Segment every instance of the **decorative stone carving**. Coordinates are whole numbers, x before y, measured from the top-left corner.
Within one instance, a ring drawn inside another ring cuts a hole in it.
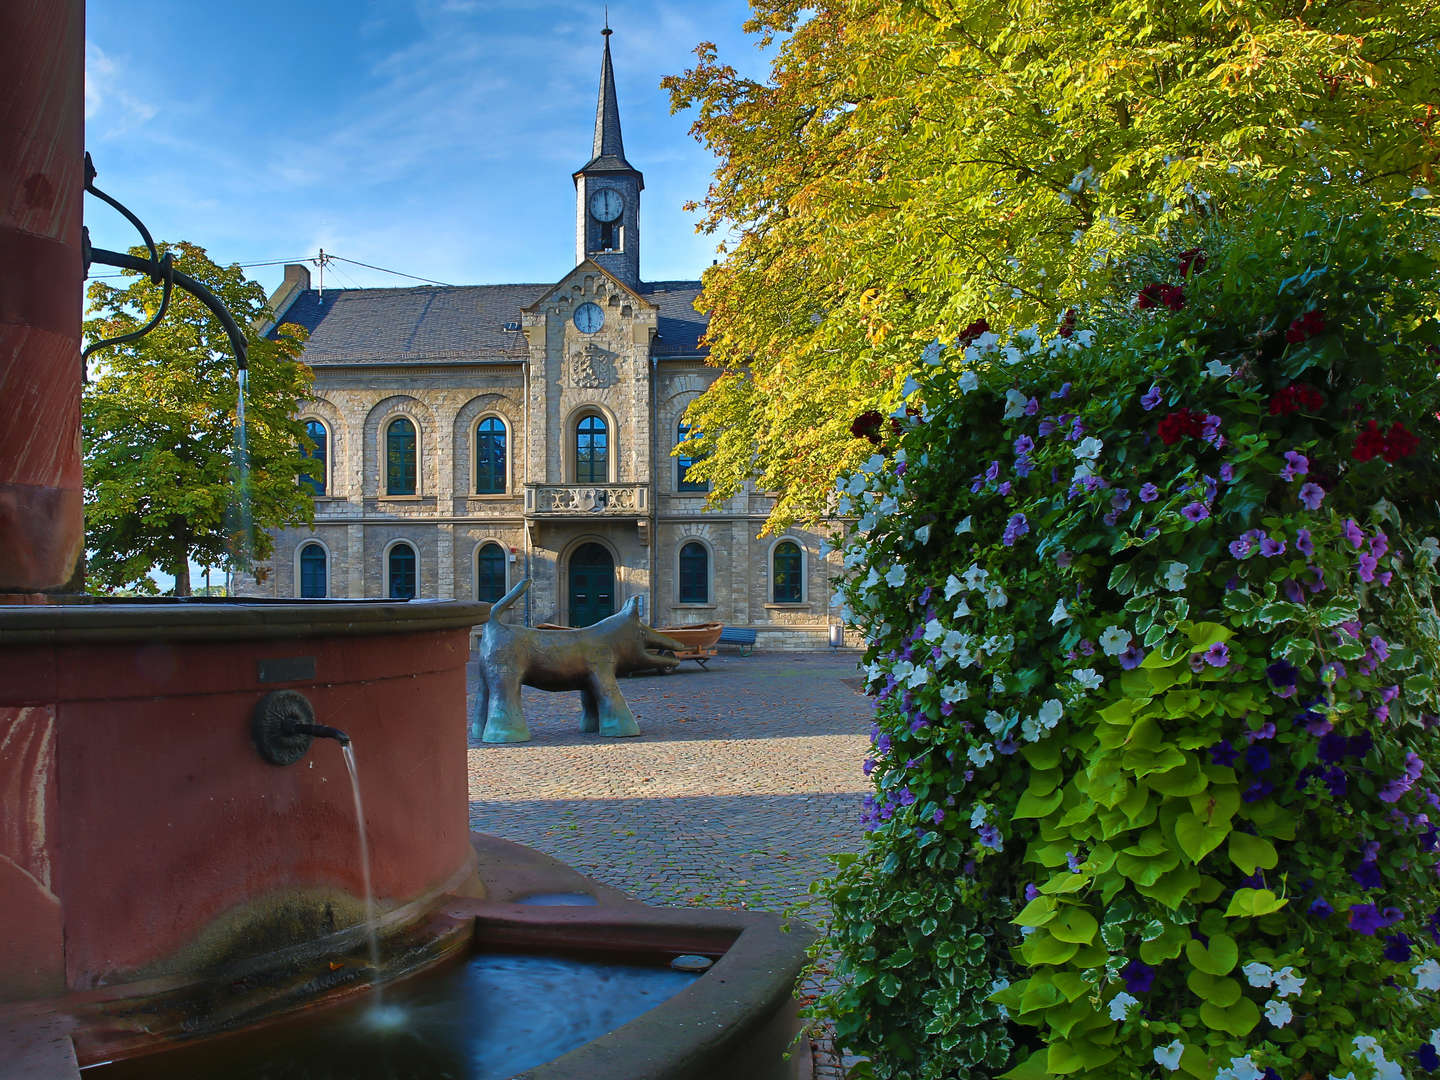
[[[616,682],[616,676],[630,671],[679,666],[672,653],[684,651],[683,644],[659,633],[639,619],[637,596],[628,601],[619,612],[583,629],[542,630],[504,625],[497,618],[525,592],[531,582],[527,577],[493,605],[479,638],[480,691],[470,729],[471,737],[494,743],[526,742],[531,737],[521,704],[521,686],[526,685],[553,692],[580,691],[583,703],[582,732],[618,737],[639,735],[639,727]]]
[[[573,387],[601,389],[610,387],[618,381],[614,354],[593,342],[585,344],[583,349],[571,352],[567,364],[567,380]]]

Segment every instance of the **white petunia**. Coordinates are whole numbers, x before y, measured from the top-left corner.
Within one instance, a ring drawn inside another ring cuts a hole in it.
[[[972,813],[970,821],[970,827],[975,830],[986,820],[988,809],[984,804],[977,803]]]
[[[1294,1018],[1290,1005],[1279,998],[1274,998],[1267,1003],[1264,1010],[1267,1020],[1276,1027],[1284,1027]]]
[[[1440,963],[1433,957],[1412,968],[1412,972],[1417,978],[1417,990],[1440,990]]]
[[[1231,376],[1234,370],[1232,366],[1216,359],[1210,361],[1206,366],[1205,373],[1207,377],[1216,378],[1221,378]]]
[[[1275,972],[1274,983],[1277,995],[1282,998],[1297,995],[1302,991],[1306,979],[1295,974],[1293,967],[1285,966]]]
[[[1019,363],[1023,358],[1023,354],[1019,350],[1012,346],[1007,346],[1002,350],[1001,359],[1007,365],[1012,366]]]
[[[914,664],[907,660],[900,660],[895,663],[891,670],[891,674],[898,684],[904,683],[915,670]]]
[[[1043,736],[1044,732],[1037,717],[1030,717],[1022,722],[1020,729],[1023,739],[1027,742],[1038,742]]]
[[[917,665],[914,670],[906,681],[906,685],[913,689],[925,684],[929,681],[931,672],[929,668],[922,665]]]
[[[945,686],[941,691],[941,702],[954,703],[968,699],[969,695],[968,684],[961,682]]]
[[[967,393],[975,390],[978,386],[978,377],[974,371],[967,370],[960,375],[957,381],[957,387],[963,393]]]
[[[902,387],[901,395],[903,399],[907,399],[920,389],[920,385],[916,379],[912,376],[907,376]]]
[[[916,529],[914,534],[917,542],[922,546],[928,543],[931,533],[931,525],[927,524]]]
[[[993,735],[999,735],[1007,726],[1005,719],[1002,714],[995,710],[988,710],[983,717],[983,722],[987,730]]]
[[[877,569],[872,566],[868,574],[863,580],[860,585],[861,592],[867,592],[875,587],[881,579]]]
[[[863,472],[871,475],[881,472],[885,467],[887,463],[887,459],[881,454],[873,454],[869,457],[861,468]]]
[[[972,516],[967,516],[959,522],[958,522],[954,530],[954,535],[962,535],[972,531]]]
[[[988,608],[992,609],[1004,607],[1008,601],[1008,596],[997,583],[991,583],[984,589],[984,598]]]
[[[1112,1020],[1119,1021],[1124,1020],[1129,1012],[1134,1006],[1139,1004],[1139,999],[1122,990],[1109,1004],[1109,1015]]]
[[[989,578],[988,571],[981,568],[975,563],[961,576],[964,583],[969,590],[977,590],[983,588]]]
[[[1099,638],[1099,643],[1104,653],[1109,656],[1117,656],[1124,652],[1130,645],[1132,637],[1130,631],[1115,625],[1111,625],[1103,631]]]
[[[945,633],[941,646],[942,654],[953,657],[962,650],[967,650],[972,639],[972,635],[955,629],[951,629]]]
[[[946,579],[944,593],[944,599],[949,600],[964,589],[962,582],[952,573]]]
[[[957,621],[962,620],[970,615],[971,611],[966,600],[962,598],[956,606],[953,617]]]
[[[1092,436],[1087,436],[1078,443],[1073,449],[1074,456],[1083,460],[1092,461],[1098,456],[1103,447],[1103,441]]]
[[[923,638],[923,640],[932,645],[937,643],[945,636],[946,630],[944,626],[936,619],[932,618],[926,623]]]
[[[980,746],[971,747],[967,753],[968,760],[977,767],[982,767],[994,760],[994,753],[992,748],[988,743]]]
[[[1057,602],[1049,618],[1052,625],[1056,625],[1061,622],[1069,620],[1072,616],[1068,612],[1065,607],[1063,599],[1057,600]]]
[[[1002,419],[1007,420],[1016,419],[1024,415],[1027,399],[1024,394],[1012,388],[1006,391],[1006,405]]]
[[[1184,1050],[1184,1044],[1177,1038],[1165,1046],[1157,1047],[1152,1051],[1155,1062],[1170,1071],[1176,1071],[1179,1067],[1179,1062]]]
[[[1057,699],[1052,698],[1045,701],[1037,713],[1037,719],[1046,731],[1056,726],[1063,715],[1063,704]]]
[[[938,366],[941,362],[941,351],[943,346],[936,340],[928,344],[924,349],[921,357],[923,362],[930,366]]]
[[[1167,590],[1176,592],[1181,591],[1185,588],[1185,583],[1188,572],[1186,565],[1177,561],[1168,563],[1163,576],[1163,584]]]
[[[992,694],[999,695],[1006,693],[1006,685],[1003,678],[999,674],[992,676]]]
[[[1427,536],[1414,552],[1417,560],[1423,559],[1428,562],[1433,563],[1440,559],[1440,540],[1433,536]]]
[[[1267,965],[1257,961],[1253,961],[1243,966],[1242,970],[1251,986],[1259,988],[1271,987],[1274,982],[1274,971]]]
[[[892,587],[898,588],[903,585],[906,579],[906,569],[903,563],[896,563],[888,570],[884,576],[885,582]]]
[[[1228,1066],[1217,1071],[1215,1080],[1262,1080],[1263,1073],[1253,1062],[1248,1055],[1232,1058]]]
[[[1076,682],[1086,689],[1091,690],[1097,689],[1103,685],[1104,680],[1094,669],[1088,668],[1075,670],[1072,674]]]

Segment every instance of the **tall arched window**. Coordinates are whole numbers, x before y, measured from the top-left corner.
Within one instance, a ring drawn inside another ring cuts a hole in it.
[[[315,445],[313,451],[306,451],[302,448],[302,454],[316,463],[307,472],[300,475],[299,482],[302,487],[309,487],[314,496],[324,496],[327,492],[328,458],[328,433],[323,423],[318,420],[312,419],[305,421],[306,433]]]
[[[409,543],[401,542],[394,545],[388,552],[387,563],[388,595],[390,599],[408,600],[416,597],[418,584],[417,561],[415,549]]]
[[[385,495],[413,495],[417,493],[417,438],[415,426],[411,420],[401,417],[390,422],[385,431]]]
[[[709,553],[703,544],[692,540],[681,547],[678,558],[678,602],[682,604],[705,604],[709,602]]]
[[[507,590],[506,566],[507,562],[506,553],[499,543],[490,542],[483,545],[478,551],[476,561],[476,600],[494,602],[502,598]]]
[[[320,543],[310,542],[302,547],[299,554],[300,598],[326,598],[328,591],[327,555],[324,547]]]
[[[575,450],[576,483],[607,483],[609,479],[608,472],[608,428],[604,419],[598,415],[591,414],[583,417],[577,425]]]
[[[792,541],[782,541],[774,548],[772,556],[772,603],[800,603],[803,597],[802,582],[803,559],[800,547]]]
[[[475,494],[500,494],[506,492],[506,434],[504,422],[495,417],[489,417],[480,421],[475,430]]]
[[[686,492],[709,492],[709,482],[692,480],[688,478],[688,470],[694,463],[696,459],[690,456],[681,456],[676,458],[677,466],[677,491]],[[690,436],[690,427],[682,420],[677,426],[676,445],[683,445]]]

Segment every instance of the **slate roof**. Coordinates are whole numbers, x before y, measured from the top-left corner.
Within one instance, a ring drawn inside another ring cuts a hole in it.
[[[531,284],[360,289],[326,289],[323,297],[314,289],[301,292],[281,317],[282,323],[298,323],[311,332],[302,357],[309,365],[454,361],[502,363],[523,360],[529,351],[523,333],[503,330],[505,323],[521,324],[521,309],[538,301],[555,283]],[[663,357],[692,356],[703,353],[697,342],[709,321],[692,306],[701,289],[698,281],[642,282],[636,291],[658,306],[657,336],[652,343],[652,355]]]

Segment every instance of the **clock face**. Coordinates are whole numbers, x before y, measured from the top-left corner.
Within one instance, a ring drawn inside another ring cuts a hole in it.
[[[623,209],[623,202],[618,192],[610,188],[601,188],[593,193],[588,201],[591,213],[598,221],[607,223],[615,220],[620,217]]]
[[[576,309],[573,318],[574,325],[582,332],[588,334],[596,332],[603,326],[604,316],[602,309],[597,305],[591,302],[586,302]]]

